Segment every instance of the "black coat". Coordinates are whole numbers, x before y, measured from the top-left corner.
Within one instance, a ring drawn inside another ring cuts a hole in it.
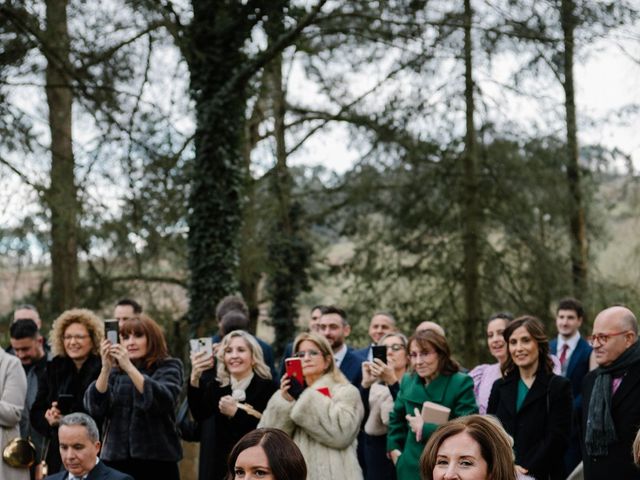
[[[72,360],[67,357],[57,356],[47,362],[46,373],[39,377],[37,396],[31,408],[30,417],[32,426],[42,435],[50,439],[46,460],[51,473],[58,472],[62,467],[59,449],[57,427],[51,427],[45,418],[45,412],[50,408],[53,401],[57,401],[59,394],[73,394],[73,401],[71,407],[72,412],[86,412],[83,403],[84,394],[89,385],[98,377],[101,367],[101,358],[91,353],[79,371]],[[100,419],[96,417],[96,423],[101,426]]]
[[[566,378],[547,373],[544,368],[540,368],[532,385],[519,411],[515,412],[518,386],[520,379],[517,369],[504,378],[500,379],[495,382],[490,396],[487,413],[496,415],[506,430],[513,438],[517,464],[527,469],[530,475],[539,480],[564,480],[566,476],[563,459],[567,447],[570,432],[572,409],[571,384]]]
[[[202,376],[199,389],[189,385],[188,394],[189,407],[195,420],[202,421],[213,416],[215,424],[214,432],[214,441],[215,449],[206,453],[212,458],[212,470],[207,478],[200,478],[200,480],[221,480],[225,478],[227,467],[227,457],[235,443],[243,436],[257,427],[259,420],[239,408],[234,417],[230,418],[220,413],[218,407],[219,399],[226,395],[231,395],[232,391],[230,386],[222,387],[215,379],[215,369],[207,370]],[[278,387],[271,379],[264,379],[255,374],[246,390],[246,402],[259,412],[263,412],[269,400]]]
[[[583,396],[581,446],[583,455],[584,473],[584,480],[617,479],[627,480],[640,479],[640,470],[633,464],[632,445],[637,432],[640,427],[640,364],[636,364],[629,369],[611,400],[611,412],[618,440],[608,447],[608,455],[604,457],[591,457],[587,455],[584,444],[589,404],[598,369],[591,372],[585,377],[583,384]]]
[[[84,400],[87,411],[94,416],[106,418],[105,434],[100,457],[109,462],[125,461],[131,459],[177,462],[182,458],[182,450],[177,431],[175,419],[175,412],[184,377],[182,362],[174,357],[156,361],[150,368],[137,367],[144,378],[143,393],[138,392],[128,374],[116,368],[111,371],[108,381],[108,390],[104,393],[98,392],[94,381],[87,390]]]

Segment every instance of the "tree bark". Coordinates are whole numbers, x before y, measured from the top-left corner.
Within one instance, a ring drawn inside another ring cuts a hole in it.
[[[191,53],[189,66],[191,75],[190,92],[196,106],[195,156],[192,174],[189,204],[188,262],[190,273],[190,320],[193,328],[198,327],[200,334],[208,334],[216,330],[214,310],[216,303],[224,296],[236,292],[238,288],[237,278],[239,233],[242,221],[242,191],[244,180],[243,150],[245,118],[247,99],[246,83],[240,82],[232,89],[228,89],[228,79],[247,62],[243,48],[251,33],[252,23],[243,17],[244,7],[241,2],[227,1],[193,0],[193,18],[190,30]]]
[[[570,221],[571,265],[574,297],[582,298],[588,298],[588,242],[586,232],[586,223],[584,203],[582,194],[581,175],[579,160],[573,68],[574,58],[574,37],[575,23],[574,10],[575,6],[573,0],[562,0],[561,9],[561,20],[564,37],[564,60],[563,64],[564,72],[563,86],[565,94],[565,105],[567,136],[567,159],[566,170],[567,182],[571,200],[570,211]]]
[[[464,267],[464,303],[466,322],[465,331],[466,358],[471,359],[476,359],[476,340],[481,320],[481,305],[479,289],[479,278],[480,254],[479,239],[481,224],[481,212],[478,200],[477,144],[474,117],[475,108],[474,101],[474,84],[472,74],[472,44],[471,29],[473,13],[470,0],[464,0],[464,48],[466,123],[465,148],[463,156],[463,169],[464,173],[462,207],[463,214],[462,222],[464,226],[463,237]]]
[[[72,144],[72,114],[73,92],[68,75],[69,67],[70,45],[67,21],[67,12],[68,0],[46,0],[46,34],[47,43],[46,92],[49,111],[49,120],[51,136],[51,173],[50,186],[45,197],[51,216],[51,264],[52,268],[51,299],[52,314],[57,314],[76,305],[76,288],[78,279],[77,230],[78,203],[74,172],[74,158]]]

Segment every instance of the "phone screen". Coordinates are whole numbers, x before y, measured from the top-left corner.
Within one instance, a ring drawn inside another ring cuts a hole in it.
[[[105,320],[105,337],[113,344],[117,344],[119,339],[119,330],[118,321],[114,319]]]
[[[372,355],[373,359],[379,358],[377,359],[379,359],[386,364],[387,362],[387,347],[383,345],[375,345],[371,347],[372,349]]]

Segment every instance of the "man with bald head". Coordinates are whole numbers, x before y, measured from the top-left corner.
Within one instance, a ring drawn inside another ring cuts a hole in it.
[[[640,479],[640,471],[635,467],[632,455],[632,445],[640,424],[640,345],[638,341],[638,324],[635,316],[627,307],[615,306],[606,309],[599,313],[594,322],[592,335],[589,339],[594,351],[594,357],[598,367],[586,376],[583,383],[582,448],[585,480],[592,480],[608,478],[618,478],[627,480]]]
[[[444,337],[446,337],[444,328],[438,324],[434,322],[430,321],[423,321],[416,327],[415,333],[426,331],[433,331]]]

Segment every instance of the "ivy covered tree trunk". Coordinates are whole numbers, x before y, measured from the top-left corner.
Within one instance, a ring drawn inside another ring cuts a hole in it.
[[[588,244],[586,232],[586,221],[583,197],[578,145],[573,67],[574,61],[574,33],[576,21],[574,14],[575,6],[573,0],[562,0],[561,9],[561,20],[563,32],[564,53],[563,64],[564,74],[563,86],[565,94],[565,107],[567,135],[567,159],[566,170],[567,180],[571,201],[570,221],[571,263],[573,286],[573,294],[579,298],[588,298]]]
[[[192,172],[190,196],[188,251],[188,263],[190,271],[190,319],[193,327],[199,326],[200,334],[209,334],[215,329],[214,306],[223,297],[237,290],[236,270],[238,265],[238,239],[242,213],[241,197],[243,181],[243,157],[242,152],[247,98],[246,83],[239,83],[232,89],[228,89],[228,80],[246,60],[243,47],[250,35],[252,24],[244,15],[242,2],[227,0],[193,0],[193,19],[190,30],[190,71],[191,75],[190,92],[196,107],[195,157]]]
[[[481,308],[479,282],[480,254],[479,242],[481,223],[481,213],[478,198],[477,146],[474,119],[474,87],[472,73],[472,45],[471,30],[473,13],[470,0],[464,0],[464,41],[465,87],[466,123],[465,150],[463,156],[463,198],[462,207],[464,270],[464,301],[466,324],[464,329],[466,350],[465,355],[467,359],[476,359],[476,336],[481,320]]]
[[[77,230],[78,203],[74,172],[75,165],[72,144],[72,113],[73,93],[67,73],[70,69],[69,63],[70,45],[67,22],[67,0],[46,0],[46,32],[47,48],[44,52],[47,59],[46,74],[46,89],[51,137],[51,162],[50,185],[45,198],[51,214],[51,264],[52,268],[51,299],[52,314],[56,315],[69,308],[76,306],[76,288],[78,279]]]

